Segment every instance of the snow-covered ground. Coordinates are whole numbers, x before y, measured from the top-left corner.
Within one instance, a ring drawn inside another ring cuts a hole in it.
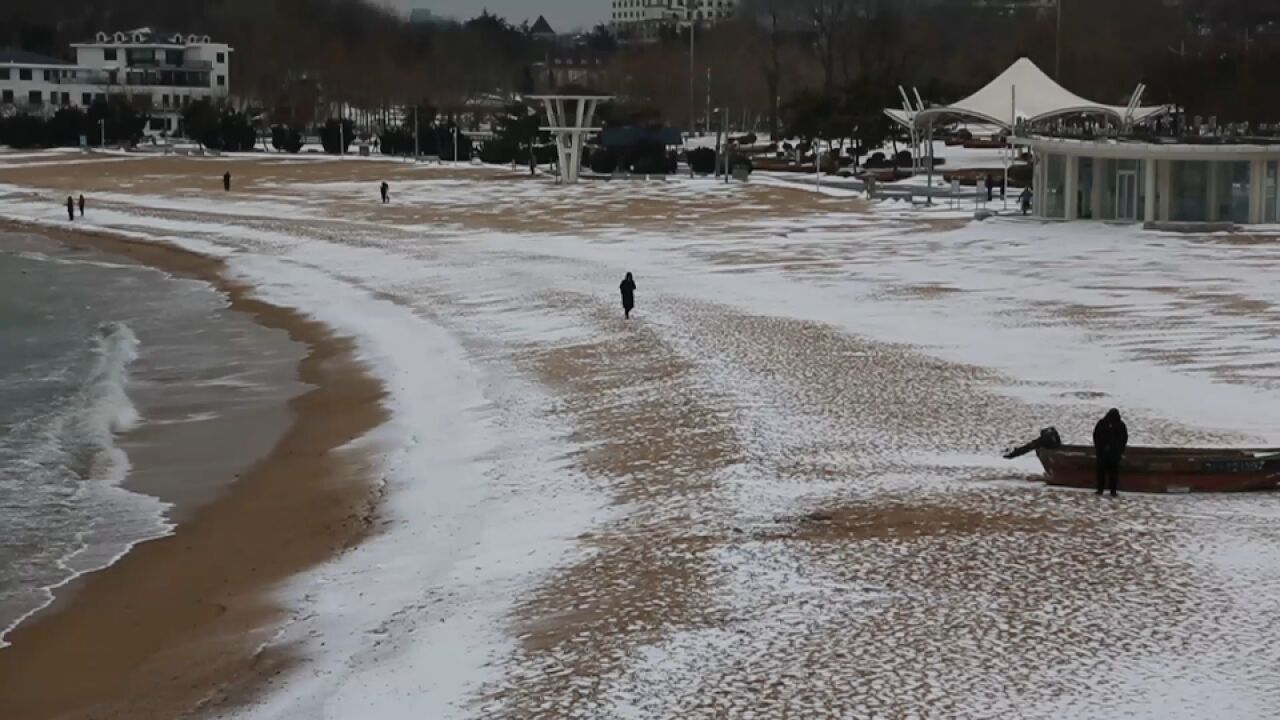
[[[247,169],[255,193],[205,199],[176,176],[96,195],[89,224],[219,255],[269,301],[303,309],[357,340],[363,357],[391,389],[392,422],[364,441],[388,487],[378,536],[280,591],[296,613],[276,641],[301,650],[307,661],[275,692],[239,714],[249,718],[670,718],[674,717],[1265,718],[1280,715],[1280,496],[1121,497],[1117,502],[1037,484],[1034,459],[1005,464],[998,451],[1053,423],[1071,440],[1083,440],[1103,410],[1120,406],[1136,443],[1280,443],[1280,289],[1272,280],[1276,238],[1171,236],[1099,224],[1045,225],[1016,219],[967,224],[958,212],[885,203],[870,208],[847,192],[812,193],[779,183],[593,182],[570,188],[521,176],[402,165],[391,179],[394,205],[377,205],[374,165],[350,164],[351,179],[309,178],[280,162]],[[0,216],[58,223],[58,193],[0,185]],[[623,322],[615,288],[628,270],[639,283],[637,317]]]

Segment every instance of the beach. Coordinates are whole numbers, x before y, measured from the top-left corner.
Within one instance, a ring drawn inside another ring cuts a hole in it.
[[[1115,501],[1043,486],[1034,457],[1009,464],[998,455],[1049,425],[1080,441],[1109,407],[1122,407],[1136,443],[1163,445],[1263,445],[1280,441],[1280,339],[1271,327],[1280,296],[1268,277],[1275,235],[1177,236],[1091,223],[1069,227],[1010,219],[970,223],[968,210],[880,203],[763,174],[742,185],[681,178],[560,185],[518,169],[303,157],[186,158],[35,153],[0,155],[0,219],[69,244],[83,244],[212,284],[230,297],[234,309],[306,346],[290,429],[263,460],[173,530],[71,586],[66,599],[19,628],[0,652],[0,717],[436,718],[787,717],[1268,718],[1278,704],[1280,553],[1277,496],[1125,496]],[[624,321],[617,286],[627,271],[636,277],[637,313]],[[60,202],[84,192],[87,216],[69,224]],[[377,201],[380,181],[390,183],[391,205]]]
[[[122,256],[178,276],[200,279],[227,294],[234,310],[267,327],[283,330],[309,350],[297,373],[312,389],[289,403],[294,419],[278,444],[246,474],[234,480],[233,491],[200,508],[170,536],[138,546],[108,570],[77,579],[57,593],[66,599],[8,638],[20,651],[0,656],[0,673],[5,679],[0,718],[105,717],[171,718],[198,706],[212,688],[230,688],[252,668],[276,670],[288,663],[287,653],[262,655],[259,651],[283,611],[262,594],[270,585],[342,551],[365,534],[377,489],[365,473],[358,453],[336,458],[333,452],[379,423],[381,387],[366,376],[352,358],[350,344],[293,312],[249,299],[245,288],[227,280],[219,262],[166,247],[125,241],[105,235],[41,229],[41,234],[73,247],[87,247]],[[223,441],[236,443],[236,435],[229,432]]]

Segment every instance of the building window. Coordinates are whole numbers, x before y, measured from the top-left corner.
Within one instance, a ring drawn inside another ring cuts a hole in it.
[[[29,100],[30,104],[35,105],[43,105],[43,95],[42,91],[29,91]]]
[[[64,106],[71,106],[71,96],[69,92],[63,92],[61,100],[62,100],[61,104]]]
[[[57,71],[51,70],[44,70],[43,72],[44,82],[52,82],[56,81],[57,77]]]
[[[225,57],[225,53],[219,51],[216,55],[216,63],[222,64],[226,62]]]
[[[217,75],[217,85],[220,87],[226,87],[226,77],[223,75]]]
[[[14,101],[14,92],[11,90],[3,90],[0,94],[0,102],[3,102],[5,104],[12,104]]]
[[[117,61],[118,57],[116,48],[109,48],[104,50],[104,60],[109,62],[113,61]]]
[[[168,108],[170,105],[170,97],[167,93],[162,96],[162,107]]]
[[[81,104],[86,107],[92,104],[92,93],[83,93],[81,98],[82,102]]]
[[[179,50],[166,51],[166,64],[173,66],[182,66],[184,61],[183,51]]]
[[[0,80],[10,80],[10,68],[0,68]]]
[[[165,120],[162,118],[152,118],[150,122],[150,129],[153,131],[160,131],[165,130]]]
[[[25,81],[32,81],[32,69],[19,69],[19,79]]]

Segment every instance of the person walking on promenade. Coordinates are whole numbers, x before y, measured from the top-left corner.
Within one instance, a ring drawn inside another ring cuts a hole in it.
[[[1031,209],[1033,196],[1032,189],[1028,185],[1020,195],[1019,200],[1022,215],[1028,215]]]
[[[381,184],[380,188],[382,203],[387,205],[389,202],[389,186],[387,182],[383,181]]]
[[[69,221],[75,221],[75,204],[73,199],[71,196],[67,196],[66,205]]]
[[[1097,495],[1102,496],[1105,486],[1109,487],[1111,497],[1117,496],[1120,462],[1127,447],[1128,437],[1127,427],[1123,421],[1117,409],[1111,409],[1095,426],[1093,438],[1097,462]]]
[[[223,180],[224,192],[230,192],[231,188],[231,184],[232,178],[230,171],[224,173]]]
[[[78,198],[78,204],[79,214],[82,219],[85,213],[85,198],[83,194],[80,194]]]
[[[631,313],[635,306],[634,293],[636,289],[636,284],[633,278],[632,273],[628,272],[625,277],[620,286],[625,318],[629,319]]]

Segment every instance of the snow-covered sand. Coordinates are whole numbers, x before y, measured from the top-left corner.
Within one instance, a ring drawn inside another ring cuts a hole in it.
[[[1135,443],[1280,443],[1280,335],[1273,330],[1280,293],[1271,279],[1275,238],[1169,236],[1096,224],[1046,225],[1012,219],[966,225],[953,210],[926,211],[766,183],[724,186],[710,181],[596,182],[572,188],[507,173],[397,166],[390,209],[377,205],[373,165],[349,164],[351,180],[312,179],[267,162],[243,171],[255,193],[203,197],[180,175],[94,196],[88,224],[218,255],[268,301],[302,309],[350,336],[391,392],[392,422],[360,443],[378,454],[386,493],[377,536],[340,559],[279,589],[296,613],[275,640],[306,658],[280,688],[235,714],[250,718],[962,717],[1091,718],[1274,718],[1280,694],[1280,497],[1096,497],[1034,484],[1035,460],[1005,464],[998,451],[1050,424],[1080,441],[1107,406],[1124,408]],[[58,223],[57,193],[0,185],[0,216]],[[639,282],[637,319],[622,321],[615,286],[628,270]]]

